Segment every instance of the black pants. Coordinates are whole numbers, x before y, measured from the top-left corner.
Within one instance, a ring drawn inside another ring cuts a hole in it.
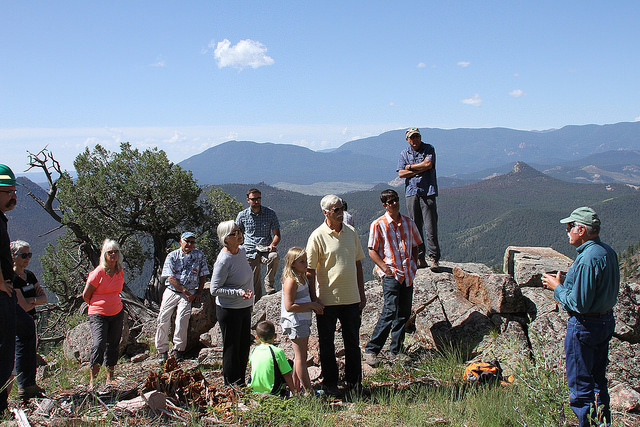
[[[360,384],[362,377],[361,356],[359,344],[359,332],[361,321],[361,314],[358,303],[347,305],[324,306],[324,313],[316,315],[323,382],[325,386],[336,386],[338,381],[338,367],[335,354],[335,336],[337,321],[340,320],[345,352],[345,381],[351,386]]]
[[[252,307],[238,309],[224,308],[216,304],[216,315],[222,332],[223,340],[223,359],[222,368],[224,381],[225,385],[237,385],[243,387],[245,386],[245,377],[249,356],[251,341],[251,313]]]
[[[105,366],[112,367],[116,365],[119,355],[119,345],[122,333],[124,314],[124,308],[117,314],[112,316],[108,316],[96,314],[89,315],[89,318],[93,342],[91,350],[90,361],[91,366],[96,365],[100,365],[104,362]]]
[[[7,408],[7,404],[8,394],[5,385],[12,374],[14,366],[16,335],[16,312],[17,300],[14,292],[10,298],[4,291],[0,291],[0,390],[0,416]]]
[[[15,348],[15,365],[17,376],[17,381],[19,388],[23,389],[36,384],[36,364],[37,366],[36,345],[37,341],[36,334],[36,327],[34,318],[17,304],[16,309],[16,325]]]

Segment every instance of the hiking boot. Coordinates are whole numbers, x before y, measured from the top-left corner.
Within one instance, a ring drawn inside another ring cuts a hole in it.
[[[24,400],[28,400],[36,397],[41,398],[45,397],[45,390],[37,385],[33,384],[35,385],[28,386],[24,389],[20,389],[18,395],[20,399]]]
[[[177,361],[182,361],[186,358],[184,356],[184,351],[173,350],[171,354],[176,360]]]
[[[418,257],[417,268],[423,268],[427,267],[427,263],[424,256],[420,256]]]
[[[439,265],[438,260],[432,257],[429,257],[428,262],[429,268],[430,266],[431,271],[435,272],[439,272]]]
[[[372,367],[377,367],[380,363],[378,357],[375,353],[369,352],[365,352],[364,355],[364,359],[367,364]]]
[[[168,355],[165,351],[164,353],[159,353],[158,356],[158,361],[160,365],[164,365],[168,359]]]

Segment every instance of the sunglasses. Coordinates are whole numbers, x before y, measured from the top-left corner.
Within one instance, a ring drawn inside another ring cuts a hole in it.
[[[237,236],[242,234],[242,231],[239,229],[237,229],[233,231],[230,234],[230,235]]]
[[[23,259],[31,259],[33,254],[29,252],[30,253],[21,253],[17,255]]]
[[[119,253],[119,250],[115,249],[114,250],[110,250],[106,252],[106,253],[110,255],[117,254]]]
[[[196,241],[194,240],[184,240],[184,241],[186,244],[195,245]]]
[[[389,205],[394,204],[399,202],[399,199],[397,198],[391,198],[393,199],[388,199],[385,203]]]
[[[338,207],[334,208],[331,208],[326,211],[329,212],[338,213],[344,210],[344,207]]]
[[[254,198],[249,198],[249,200],[254,201],[262,200],[261,199],[261,197],[256,197]]]

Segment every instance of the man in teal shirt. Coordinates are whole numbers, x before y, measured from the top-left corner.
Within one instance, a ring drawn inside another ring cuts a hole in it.
[[[606,370],[608,363],[609,342],[615,329],[615,322],[612,310],[617,301],[620,281],[618,258],[616,252],[609,246],[600,240],[599,235],[601,222],[595,211],[587,207],[581,207],[573,211],[569,217],[562,219],[561,223],[566,224],[570,244],[577,248],[578,255],[563,280],[560,271],[555,275],[544,274],[542,278],[543,286],[554,291],[554,297],[570,315],[567,326],[565,345],[567,379],[570,391],[570,405],[579,420],[579,426],[611,424],[610,399],[607,387]]]

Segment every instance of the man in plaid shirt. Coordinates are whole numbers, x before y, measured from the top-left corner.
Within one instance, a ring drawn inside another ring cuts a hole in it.
[[[376,265],[376,272],[382,278],[384,299],[383,309],[373,333],[371,339],[365,348],[365,360],[371,367],[379,364],[378,356],[390,332],[392,337],[390,352],[395,359],[401,352],[405,334],[405,325],[410,316],[413,296],[413,281],[417,268],[418,247],[422,242],[418,229],[413,220],[399,213],[399,198],[396,191],[389,189],[382,192],[380,198],[386,210],[385,214],[371,223],[368,245],[369,255]]]

